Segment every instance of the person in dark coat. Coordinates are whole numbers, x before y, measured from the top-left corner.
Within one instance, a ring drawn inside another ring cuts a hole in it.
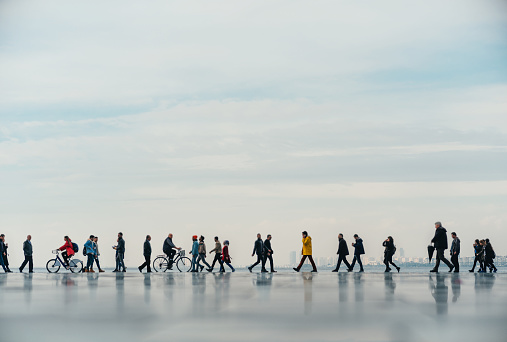
[[[124,263],[125,245],[125,241],[123,238],[123,233],[119,232],[121,233],[118,233],[117,246],[113,247],[116,251],[116,267],[114,271],[112,272],[126,272],[126,268]]]
[[[479,263],[480,269],[479,267],[479,271],[483,269],[482,258],[483,248],[480,243],[479,239],[476,239],[473,245],[475,258],[474,259],[473,267],[472,268],[469,272],[473,273],[477,263]]]
[[[7,264],[6,266],[7,254],[7,245],[5,245],[4,240],[5,236],[6,235],[2,234],[0,236],[0,263],[2,266],[6,274],[11,272]]]
[[[181,247],[176,247],[172,240],[173,239],[173,235],[171,232],[165,240],[163,246],[163,251],[167,256],[169,260],[168,270],[171,270],[173,265],[173,260],[176,253],[176,250],[181,250]]]
[[[338,255],[338,261],[336,267],[332,272],[338,272],[338,271],[343,260],[344,264],[348,267],[348,272],[351,272],[352,270],[351,266],[345,257],[350,254],[349,253],[348,247],[343,237],[343,234],[340,233],[338,236],[339,244],[337,253]]]
[[[355,242],[351,244],[354,248],[354,257],[350,267],[350,269],[353,269],[357,260],[357,262],[360,267],[360,271],[358,272],[364,272],[364,269],[361,260],[361,255],[364,255],[365,253],[363,244],[363,240],[357,235],[359,234],[355,234],[354,236]]]
[[[150,262],[151,264],[151,258],[152,250],[150,240],[151,242],[151,236],[147,234],[143,247],[143,255],[145,259],[145,261],[142,265],[138,267],[139,270],[142,274],[142,270],[146,267],[147,269],[147,273],[151,273],[151,267]]]
[[[268,258],[270,262],[270,268],[272,273],[278,272],[274,270],[274,267],[272,255],[274,254],[273,250],[271,246],[271,242],[272,236],[268,234],[266,239],[264,242],[264,252],[263,267],[262,267],[264,271],[262,272],[267,272],[265,268],[265,263],[266,265]]]
[[[488,266],[490,269],[490,273],[493,272],[497,273],[497,269],[494,263],[493,259],[495,259],[496,255],[492,246],[488,237],[486,240],[485,238],[485,254],[484,271],[487,271]]]
[[[9,267],[8,255],[7,248],[8,250],[8,245],[9,244],[5,243],[5,236],[3,233],[0,237],[2,241],[4,253],[2,253],[3,262],[7,270],[5,271],[8,273],[12,273],[12,272]]]
[[[388,236],[388,237],[383,243],[384,248],[385,246],[384,255],[384,264],[386,265],[386,269],[385,272],[389,272],[392,270],[389,266],[389,264],[393,265],[397,270],[399,273],[400,271],[400,267],[399,267],[395,264],[394,263],[392,259],[394,254],[395,254],[396,248],[392,236]]]
[[[441,222],[436,222],[435,227],[436,231],[431,243],[433,243],[437,253],[436,256],[436,260],[435,267],[429,272],[437,272],[441,261],[445,263],[449,268],[451,273],[454,267],[444,256],[444,251],[448,248],[447,233],[446,228],[442,227]]]
[[[29,273],[33,273],[33,249],[31,241],[31,235],[27,235],[27,239],[23,244],[23,250],[25,258],[25,259],[19,269],[20,272],[22,273],[27,263],[29,264]]]
[[[451,261],[454,267],[454,271],[455,273],[459,273],[459,264],[460,244],[460,240],[455,232],[452,232],[451,235],[453,239],[451,246],[450,254],[451,256]]]
[[[261,263],[262,267],[262,272],[267,272],[264,267],[264,261],[263,263],[264,257],[263,258],[264,248],[264,244],[262,240],[261,235],[259,232],[257,235],[257,240],[255,241],[252,256],[257,255],[257,261],[249,267],[248,268],[249,271],[252,272],[252,269],[260,263]]]

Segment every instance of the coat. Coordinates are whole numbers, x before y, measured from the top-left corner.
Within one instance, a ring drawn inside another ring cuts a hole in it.
[[[73,247],[72,242],[69,238],[68,242],[67,240],[64,245],[59,248],[60,251],[64,251],[64,249],[67,253],[67,254],[69,257],[74,255],[75,253]]]
[[[223,248],[222,253],[222,261],[223,261],[230,264],[231,263],[231,259],[228,251],[228,247],[226,244]]]
[[[192,245],[191,253],[193,256],[197,256],[199,254],[198,251],[199,244],[198,241],[194,241]]]
[[[349,253],[348,247],[345,240],[344,239],[340,239],[342,240],[339,240],[339,244],[337,254],[341,256],[345,256],[350,254]]]
[[[384,240],[383,245],[385,248],[384,254],[390,255],[394,255],[395,251],[395,246],[393,242],[391,241],[385,241]]]
[[[450,249],[451,255],[454,255],[455,252],[458,256],[460,253],[460,239],[458,238],[454,239],[453,240],[451,246],[451,251]]]
[[[92,241],[88,239],[84,245],[85,251],[86,254],[90,254],[94,255],[95,254],[94,245]]]
[[[436,229],[435,234],[432,240],[430,241],[435,244],[434,245],[435,249],[447,249],[448,247],[447,234],[446,228],[440,227]]]
[[[274,254],[274,252],[271,246],[271,243],[269,239],[266,239],[264,242],[264,252],[267,256],[268,253],[273,254]]]
[[[117,249],[117,253],[125,253],[125,240],[123,238],[119,238],[118,241]]]
[[[215,248],[210,251],[210,253],[213,252],[215,252],[215,254],[221,254],[222,252],[222,247],[220,242],[218,241],[216,241],[215,244]]]
[[[354,255],[361,255],[365,254],[364,246],[363,244],[363,240],[360,238],[358,238],[354,244],[355,251],[354,249]]]
[[[206,246],[204,242],[202,240],[200,243],[199,241],[198,252],[200,254],[206,254]]]
[[[262,240],[263,239],[257,239],[254,244],[253,254],[255,254],[259,256],[263,255],[264,248],[264,244]]]
[[[146,257],[151,257],[152,250],[150,241],[146,240],[145,241],[143,247],[143,255]]]
[[[31,242],[32,241],[26,240],[23,244],[23,251],[25,256],[32,256],[33,254],[33,248]]]
[[[168,237],[168,238],[165,239],[163,246],[163,251],[165,254],[169,254],[176,247],[172,241],[172,239]]]
[[[302,239],[303,245],[302,251],[302,255],[312,255],[312,240],[310,236],[306,236],[308,237]]]

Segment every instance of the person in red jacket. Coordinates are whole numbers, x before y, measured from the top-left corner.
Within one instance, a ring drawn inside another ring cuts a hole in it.
[[[64,251],[62,253],[62,257],[63,257],[66,264],[68,265],[68,259],[74,255],[75,254],[73,246],[71,239],[67,236],[64,237],[65,243],[65,244],[59,248],[60,251]]]
[[[231,258],[228,249],[229,245],[229,241],[227,240],[224,241],[224,246],[222,252],[222,259],[223,263],[230,267],[233,273],[235,270],[233,266],[231,264]],[[219,271],[224,272],[225,272],[225,268],[222,264],[221,270]]]

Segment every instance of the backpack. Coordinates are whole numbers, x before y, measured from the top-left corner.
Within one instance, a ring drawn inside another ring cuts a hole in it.
[[[77,243],[72,242],[73,249],[76,254],[79,250],[79,248],[77,244]]]
[[[84,246],[83,249],[83,256],[87,256],[86,250],[86,246]]]

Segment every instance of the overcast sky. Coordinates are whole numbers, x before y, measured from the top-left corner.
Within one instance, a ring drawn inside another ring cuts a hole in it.
[[[103,265],[113,265],[116,233],[123,230],[127,244],[127,265],[141,263],[143,238],[150,233],[155,254],[161,253],[163,238],[172,231],[175,243],[190,250],[192,234],[204,234],[211,250],[213,235],[229,241],[234,264],[245,264],[255,261],[250,257],[256,232],[273,235],[275,263],[288,264],[290,251],[300,251],[302,229],[313,237],[315,257],[333,256],[337,247],[336,235],[342,231],[349,244],[355,232],[364,238],[367,257],[381,257],[383,240],[390,234],[408,256],[424,256],[437,219],[462,238],[462,256],[471,256],[473,239],[490,237],[498,254],[507,255],[507,4],[503,1],[360,1],[156,1],[119,1],[0,1],[0,231],[7,235],[13,265],[22,261],[21,245],[27,233],[33,234],[36,264],[42,266],[52,255],[50,250],[60,246],[66,234],[82,246],[89,234],[99,235]]]

